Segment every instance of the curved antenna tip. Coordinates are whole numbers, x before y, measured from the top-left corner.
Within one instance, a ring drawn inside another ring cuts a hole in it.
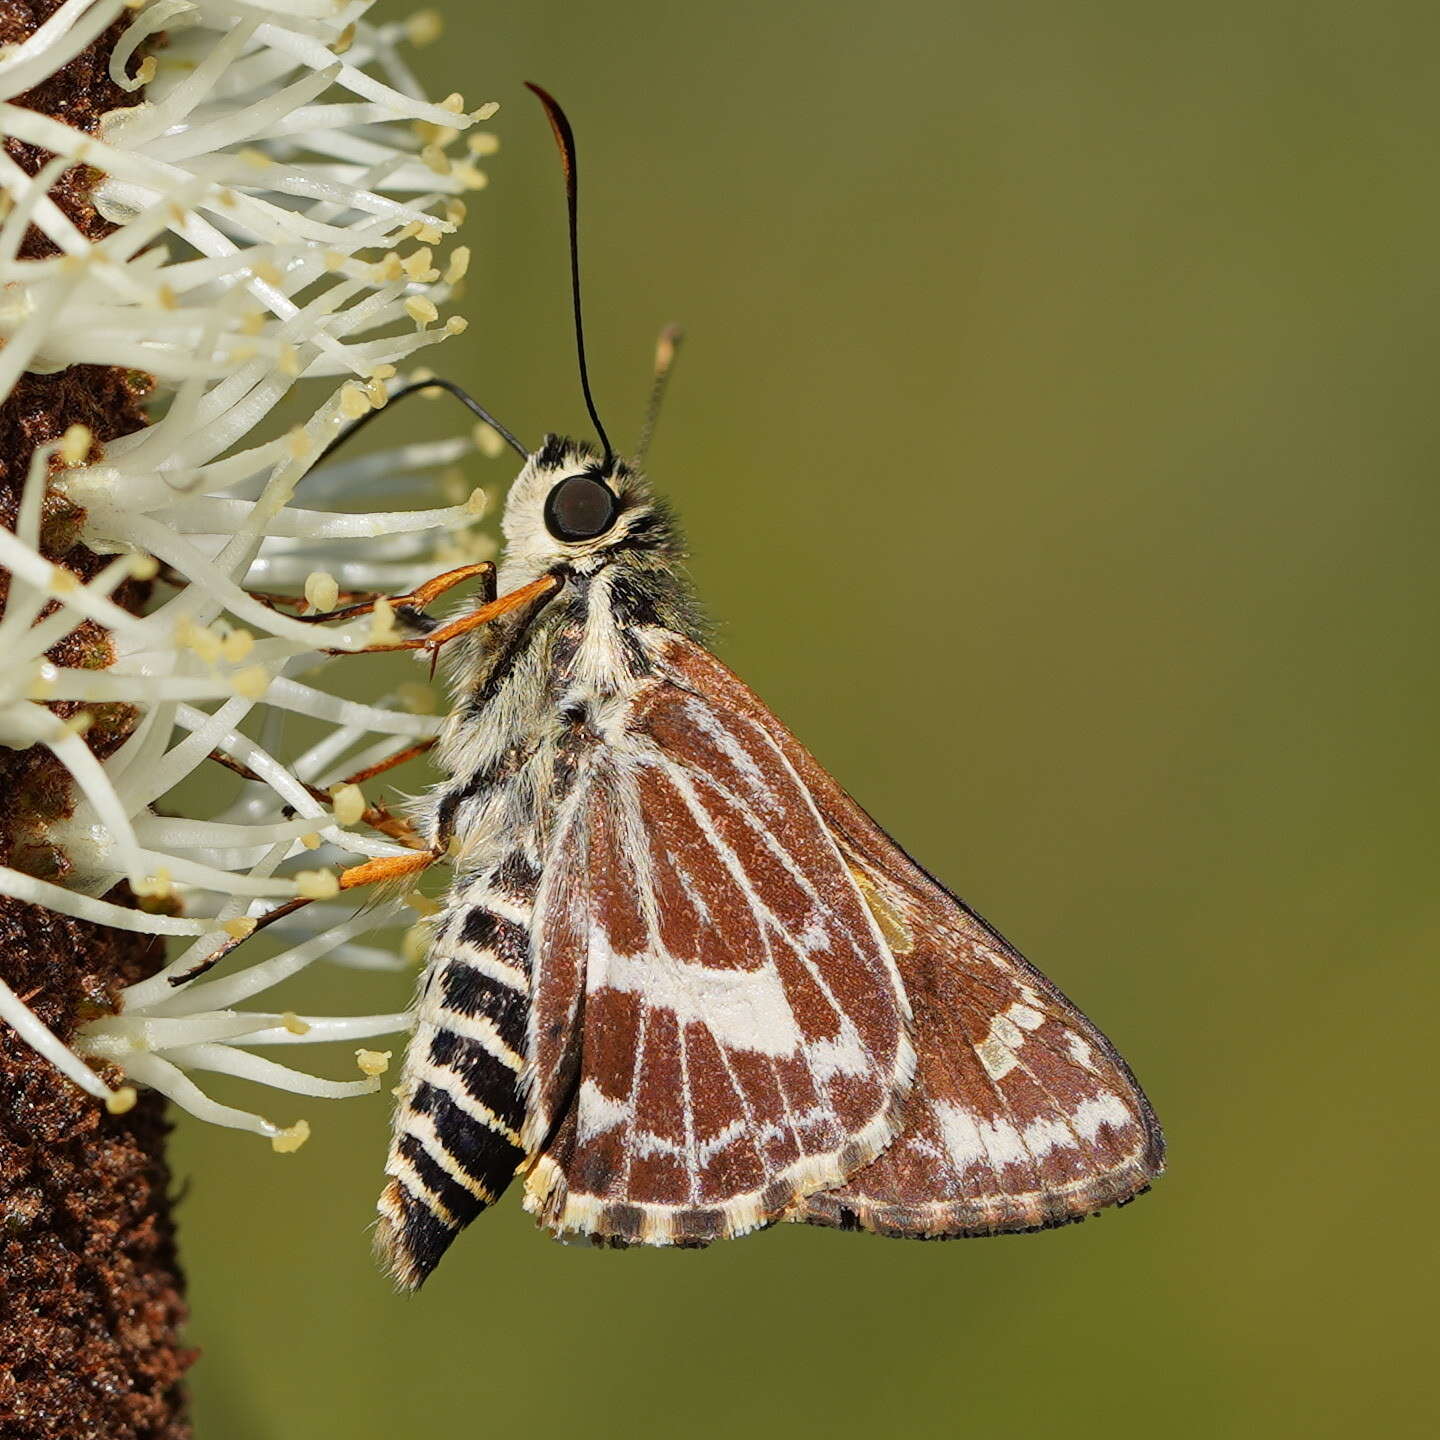
[[[573,130],[563,108],[544,88],[526,80],[525,85],[540,101],[546,112],[560,152],[567,204],[574,327],[581,386],[590,417],[604,450],[603,467],[608,469],[614,458],[614,450],[599,416],[591,388],[585,349],[580,276],[578,231],[578,165]]]

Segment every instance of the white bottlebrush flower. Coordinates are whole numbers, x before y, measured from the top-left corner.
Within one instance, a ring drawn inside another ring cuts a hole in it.
[[[27,372],[52,372],[77,363],[126,367],[156,377],[152,426],[108,443],[94,464],[83,426],[34,454],[14,531],[0,529],[0,565],[11,581],[0,634],[0,745],[48,747],[73,780],[74,813],[47,828],[54,878],[0,866],[0,893],[90,921],[189,941],[162,973],[125,991],[119,1014],[91,1022],[68,1048],[0,980],[0,1016],[79,1084],[119,1109],[128,1103],[85,1060],[105,1061],[206,1119],[259,1132],[290,1149],[304,1134],[207,1099],[191,1072],[225,1072],[313,1096],[377,1089],[380,1064],[362,1049],[360,1081],[325,1082],[251,1053],[257,1047],[368,1038],[404,1027],[404,1014],[325,1019],[236,1009],[319,957],[360,966],[404,963],[387,948],[358,944],[365,933],[402,924],[398,898],[350,913],[330,902],[302,908],[275,927],[289,947],[265,960],[241,953],[204,979],[171,984],[247,933],[257,916],[295,896],[325,897],[348,862],[410,852],[364,823],[365,799],[350,791],[319,799],[337,781],[437,734],[433,705],[344,699],[324,687],[331,651],[363,649],[390,612],[322,628],[271,607],[247,591],[301,591],[323,609],[336,591],[403,591],[448,565],[480,556],[478,494],[428,508],[373,512],[374,502],[398,486],[431,484],[475,443],[456,437],[309,469],[346,424],[382,404],[399,367],[418,349],[464,328],[459,316],[439,320],[469,254],[446,246],[483,176],[446,149],[476,118],[456,95],[437,105],[423,99],[397,48],[434,29],[428,15],[385,26],[367,20],[368,1],[158,0],[137,12],[112,55],[111,78],[144,101],[109,115],[96,136],[10,103],[78,53],[132,5],[125,0],[68,0],[30,39],[0,55],[0,132],[54,154],[34,178],[0,150],[0,398]],[[217,750],[251,774],[240,799],[217,815],[175,814],[165,798]],[[47,492],[81,518],[74,538],[114,561],[86,583],[40,553]],[[78,164],[102,174],[92,198],[113,232],[88,240],[46,193]],[[62,720],[52,704],[128,705],[136,719],[124,743],[103,761],[84,743],[85,713]],[[88,619],[106,628],[114,657],[103,669],[54,665],[45,654]],[[308,379],[327,380],[307,421],[280,427],[275,409]],[[159,576],[152,609],[137,617],[110,598],[126,578]],[[21,258],[28,226],[50,238],[58,256]],[[133,910],[102,898],[123,879],[145,900]]]

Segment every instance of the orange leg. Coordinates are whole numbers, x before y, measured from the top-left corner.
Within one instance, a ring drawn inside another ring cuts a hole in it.
[[[422,609],[458,585],[474,578],[483,577],[490,593],[487,598],[493,599],[493,579],[495,567],[492,561],[483,561],[455,568],[429,580],[407,594],[389,597],[390,604],[395,608]],[[328,622],[353,618],[371,612],[380,596],[331,611],[299,616],[306,623]]]
[[[341,890],[351,889],[370,884],[383,883],[421,872],[439,858],[436,852],[427,849],[406,856],[386,857],[372,859],[346,869],[338,876]]]
[[[269,609],[303,621],[328,620],[368,612],[380,598],[387,598],[380,592],[352,591],[338,591],[338,598],[346,602],[344,608],[322,614],[294,614],[293,612],[306,609],[308,604],[303,595],[261,590],[247,590],[248,595]],[[158,574],[160,579],[178,589],[187,588],[191,582],[188,578],[169,564],[161,564]],[[396,597],[395,604],[414,604],[408,596]],[[486,561],[484,565],[463,568],[482,572],[490,563]],[[461,574],[453,583],[457,584],[470,576]],[[444,575],[436,580],[445,580]]]
[[[346,890],[403,878],[420,873],[441,857],[440,853],[427,848],[405,856],[376,858],[348,868],[339,875],[340,889]],[[309,897],[298,897],[270,909],[257,919],[253,930],[243,937],[229,939],[199,964],[183,975],[172,977],[169,984],[179,987],[205,974],[254,933],[312,903]]]
[[[436,652],[445,644],[481,626],[523,607],[530,602],[558,590],[562,582],[556,576],[544,575],[527,585],[495,600],[421,637],[396,642],[375,644],[353,651],[331,651],[326,653],[375,653],[405,650],[425,650]]]
[[[383,802],[372,802],[361,817],[366,824],[417,851],[426,849],[425,842],[407,819],[393,816]],[[439,741],[437,736],[408,747],[349,776],[337,783],[359,785],[374,777],[429,751]]]
[[[438,736],[419,742],[349,776],[339,783],[344,784],[362,784],[375,776],[402,764],[427,752],[438,742]]]
[[[388,597],[376,593],[329,611],[291,615],[307,624],[345,620],[369,613],[380,599],[387,599],[394,608],[422,609],[458,585],[475,578],[486,579],[487,599],[493,599],[494,562],[484,561],[455,568],[431,579],[407,593]],[[251,597],[271,609],[284,613],[306,604],[304,597],[263,591],[248,591]],[[167,581],[182,588],[190,582],[168,565],[160,572]],[[340,592],[345,599],[361,596],[365,592]]]
[[[415,850],[425,850],[425,843],[407,820],[393,816],[383,803],[377,802],[368,806],[361,818],[366,824]],[[360,784],[430,750],[438,742],[436,737],[410,746],[335,783],[339,785]],[[208,757],[245,779],[258,783],[262,778],[247,766],[217,749]],[[308,793],[319,802],[328,804],[332,797],[329,790],[301,782]],[[286,806],[285,815],[294,813]]]

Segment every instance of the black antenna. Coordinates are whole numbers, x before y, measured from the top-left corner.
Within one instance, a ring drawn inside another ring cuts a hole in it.
[[[437,389],[450,394],[499,434],[523,460],[528,460],[529,454],[519,440],[488,411],[456,383],[439,377],[431,377],[410,382],[389,393],[386,403],[387,407],[414,394]],[[378,409],[371,409],[345,429],[331,442],[313,464],[319,465],[363,429],[382,412]]]
[[[567,199],[574,321],[580,376],[584,397],[591,420],[604,448],[604,468],[608,470],[614,457],[613,449],[598,414],[590,387],[584,342],[578,245],[578,171],[573,130],[564,112],[556,100],[541,87],[526,81],[526,86],[538,97],[545,109],[560,149]]]
[[[675,358],[685,334],[680,326],[672,324],[663,328],[657,341],[652,389],[635,456],[636,464],[642,463],[648,451]]]

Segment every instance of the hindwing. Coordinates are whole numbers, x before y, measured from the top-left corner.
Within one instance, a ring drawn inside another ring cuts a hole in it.
[[[536,905],[526,1148],[538,1154],[527,1185],[527,1204],[557,1235],[582,1234],[617,1243],[700,1244],[782,1219],[803,1196],[835,1186],[875,1157],[894,1138],[914,1067],[909,1010],[893,957],[847,863],[781,742],[758,723],[663,675],[640,688],[618,713],[601,718],[552,843]]]
[[[699,647],[677,639],[668,649],[676,677],[764,728],[785,751],[870,904],[892,949],[913,1011],[918,1062],[915,1082],[905,1101],[901,1135],[875,1161],[798,1205],[789,1218],[904,1236],[930,1237],[990,1234],[1050,1227],[1133,1198],[1164,1168],[1164,1141],[1152,1108],[1127,1065],[1100,1030],[998,934],[911,860],[800,746],[743,683]]]

